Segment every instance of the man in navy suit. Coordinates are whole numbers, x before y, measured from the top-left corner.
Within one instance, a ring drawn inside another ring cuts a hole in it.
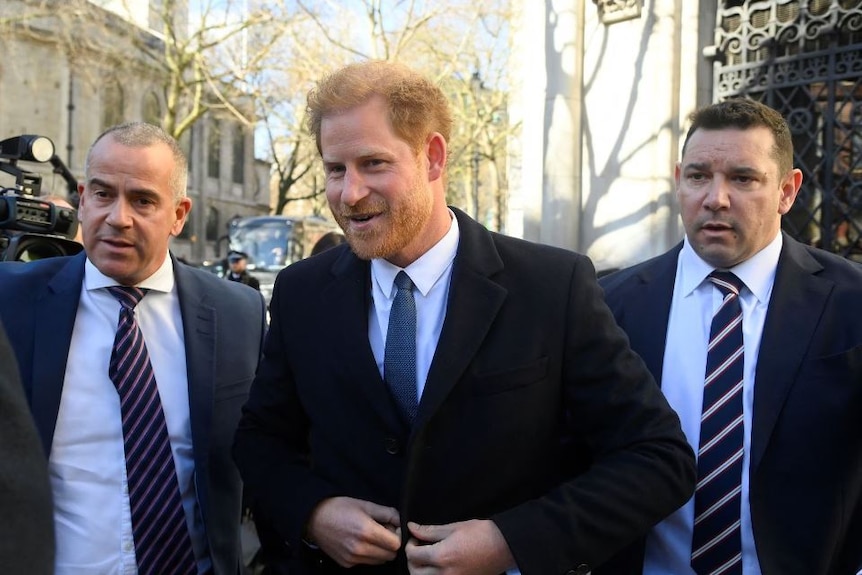
[[[713,549],[733,545],[737,550],[720,573],[751,575],[852,575],[862,569],[862,323],[862,266],[798,242],[781,232],[781,216],[790,210],[802,182],[802,171],[793,168],[793,151],[789,126],[775,110],[744,98],[715,104],[695,112],[674,177],[685,231],[684,241],[666,254],[601,279],[607,301],[620,325],[628,334],[633,348],[642,356],[680,417],[692,448],[703,453],[718,443],[700,442],[708,341],[712,314],[721,305],[722,295],[707,277],[715,270],[730,272],[743,281],[739,296],[742,310],[743,352],[742,384],[737,388],[742,414],[741,477],[726,501],[736,520],[713,539]],[[691,574],[695,505],[693,499],[656,527],[645,540],[617,557],[605,572],[612,574]],[[696,498],[711,481],[700,473]],[[718,412],[707,409],[704,422]]]
[[[6,325],[20,368],[23,383],[49,465],[55,508],[57,573],[179,572],[179,564],[164,556],[159,568],[145,566],[136,550],[140,525],[130,512],[131,499],[128,478],[136,461],[126,461],[126,427],[115,377],[108,372],[122,308],[113,291],[138,288],[145,294],[133,311],[150,361],[167,434],[165,464],[174,466],[175,518],[187,528],[184,550],[189,570],[235,575],[240,569],[241,481],[229,454],[233,434],[258,361],[265,329],[263,300],[258,292],[177,262],[169,253],[169,240],[183,229],[192,202],[186,195],[187,161],[176,141],[155,125],[134,123],[113,127],[99,137],[88,152],[85,180],[80,186],[79,214],[85,251],[75,256],[0,264],[0,316]],[[151,526],[161,530],[162,516],[153,519]]]
[[[325,78],[309,96],[311,124],[324,165],[328,203],[349,242],[291,266],[279,273],[271,304],[272,321],[263,358],[238,430],[235,454],[252,499],[294,553],[290,573],[448,573],[545,575],[555,573],[585,574],[690,497],[694,460],[676,419],[639,357],[632,353],[602,299],[591,262],[580,254],[493,234],[445,201],[447,146],[452,120],[446,97],[438,87],[417,73],[393,63],[366,62],[346,67]],[[392,338],[407,344],[413,364],[401,372],[410,385],[395,385],[386,351]],[[415,324],[404,338],[389,337],[402,323],[390,320],[396,300],[415,302]]]

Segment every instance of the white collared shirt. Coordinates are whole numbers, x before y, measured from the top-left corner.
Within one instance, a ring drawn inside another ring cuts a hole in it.
[[[428,251],[404,270],[415,285],[414,296],[416,301],[417,317],[417,398],[421,399],[428,373],[436,350],[446,313],[453,262],[457,251],[460,234],[457,220],[450,210],[451,226],[446,235]],[[381,377],[384,377],[384,354],[389,315],[397,289],[394,284],[395,277],[402,269],[383,259],[372,259],[371,266],[373,304],[369,314],[369,340]],[[508,570],[506,575],[520,575],[520,570]]]
[[[715,269],[701,259],[685,238],[678,260],[666,340],[661,386],[663,393],[680,418],[683,430],[694,451],[698,451],[705,370],[711,319],[723,300],[721,293],[706,277]],[[782,236],[780,231],[775,239],[758,253],[730,270],[745,283],[739,296],[743,314],[744,366],[743,400],[744,438],[741,502],[742,562],[744,575],[760,575],[761,571],[755,550],[749,501],[750,452],[756,366],[765,319],[782,245]],[[685,505],[655,527],[647,538],[644,575],[694,575],[690,562],[694,512],[693,496]]]
[[[93,573],[137,574],[127,483],[119,397],[108,375],[108,368],[119,316],[120,304],[105,288],[118,283],[105,276],[87,259],[83,284],[72,335],[58,415],[49,460],[49,466],[55,510],[56,558],[56,575],[89,575]],[[138,286],[151,290],[136,307],[135,316],[144,336],[158,386],[174,458],[185,512],[199,569],[203,571],[211,567],[202,520],[194,486],[194,464],[190,422],[189,399],[183,328],[171,259],[167,256],[162,266]]]
[[[453,263],[460,238],[457,220],[450,210],[451,226],[442,239],[418,259],[403,269],[415,285],[414,295],[417,315],[417,356],[416,360],[417,376],[417,398],[421,399],[428,373],[439,339],[445,317]],[[402,269],[383,259],[372,259],[371,264],[371,285],[373,305],[369,311],[369,341],[382,379],[384,373],[384,354],[389,315],[397,289],[394,284],[395,277]]]

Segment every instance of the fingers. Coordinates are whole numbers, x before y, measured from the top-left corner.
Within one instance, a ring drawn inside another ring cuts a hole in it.
[[[362,507],[368,515],[378,523],[387,526],[391,526],[395,528],[400,528],[400,517],[398,511],[391,507],[387,507],[366,501],[359,501]]]
[[[365,501],[346,497],[336,497],[322,501],[313,511],[308,524],[308,532],[313,542],[342,567],[350,567],[360,564],[378,565],[394,559],[401,543],[400,535],[390,521],[398,522],[397,511]],[[383,518],[379,522],[375,517]]]
[[[408,566],[411,575],[425,575],[436,572],[439,565],[438,550],[436,544],[442,541],[453,532],[453,527],[449,525],[421,525],[414,522],[408,522],[408,528],[412,536],[405,546],[405,553],[408,560]]]
[[[412,536],[421,542],[428,543],[433,543],[441,541],[454,532],[455,528],[454,524],[446,525],[421,525],[414,522],[408,522],[408,528]]]
[[[441,525],[420,525],[412,522],[407,523],[412,536],[405,547],[405,551],[411,575],[427,575],[443,573],[452,574],[495,575],[517,566],[505,540],[496,525],[491,520],[470,520],[470,521]]]

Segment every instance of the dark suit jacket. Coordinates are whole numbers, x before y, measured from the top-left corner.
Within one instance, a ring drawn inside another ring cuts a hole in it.
[[[862,266],[821,250],[809,248],[785,235],[762,336],[755,379],[753,426],[751,443],[750,502],[756,547],[763,575],[855,574],[862,566]],[[633,348],[641,355],[660,383],[664,349],[679,247],[663,255],[600,280],[617,321],[628,334]],[[620,562],[609,574],[641,573],[642,545],[617,558]]]
[[[248,489],[268,512],[279,534],[301,555],[301,535],[312,510],[322,499],[342,494],[398,508],[402,518],[435,525],[475,518],[492,518],[503,533],[524,575],[585,573],[683,503],[693,491],[694,459],[674,415],[641,361],[629,348],[602,300],[591,263],[584,256],[491,233],[456,209],[461,237],[453,268],[446,317],[412,430],[402,423],[380,376],[367,338],[370,301],[370,264],[355,257],[345,244],[280,271],[271,304],[272,322],[263,358],[238,430],[235,454]],[[356,573],[406,573],[402,558],[383,567],[355,569]],[[296,567],[298,573],[341,572],[338,568],[312,567],[310,560]]]
[[[46,460],[20,382],[16,360],[2,325],[0,325],[0,515],[6,519],[0,523],[0,564],[4,573],[17,574],[51,575],[54,571],[54,531],[51,495]]]
[[[241,501],[241,482],[230,453],[233,434],[259,359],[265,327],[263,301],[259,292],[174,261],[174,271],[184,329],[197,495],[206,530],[209,548],[216,573],[237,573],[240,562],[239,528]],[[50,452],[59,406],[68,352],[83,280],[85,256],[83,252],[75,256],[44,259],[25,264],[17,262],[0,264],[0,315],[8,330],[20,367],[22,379],[45,452]]]

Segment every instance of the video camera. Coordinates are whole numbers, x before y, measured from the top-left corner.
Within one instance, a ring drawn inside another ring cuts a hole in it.
[[[77,189],[77,182],[56,154],[53,142],[46,137],[34,135],[23,135],[0,141],[0,170],[15,177],[15,188],[0,188],[0,261],[31,261],[43,258],[77,254],[84,247],[72,239],[76,235],[78,223],[75,210],[59,206],[39,198],[42,176],[18,167],[18,161],[41,162],[51,162],[56,173],[61,173],[71,190]]]

